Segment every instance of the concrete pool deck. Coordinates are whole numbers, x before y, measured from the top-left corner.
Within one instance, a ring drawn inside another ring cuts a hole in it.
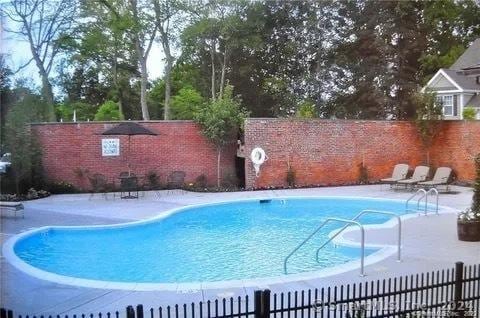
[[[395,261],[395,255],[365,267],[367,277],[359,277],[358,269],[326,277],[272,284],[267,280],[258,281],[258,285],[239,288],[231,288],[227,285],[212,289],[206,289],[200,284],[175,291],[154,291],[118,290],[78,287],[59,284],[32,277],[18,270],[1,257],[1,281],[0,306],[15,310],[18,314],[73,314],[118,311],[123,312],[127,305],[143,304],[147,307],[156,307],[160,305],[195,302],[218,298],[251,295],[255,289],[270,288],[273,292],[306,289],[389,277],[452,267],[456,261],[462,261],[468,264],[480,263],[480,243],[459,242],[456,237],[456,214],[443,214],[438,216],[412,218],[404,221],[403,236],[403,261],[399,263]],[[404,191],[392,191],[385,186],[359,186],[225,193],[195,193],[180,191],[171,192],[165,191],[149,192],[138,200],[113,200],[112,195],[106,199],[101,195],[96,195],[90,200],[88,195],[58,195],[39,200],[25,202],[25,219],[8,217],[6,213],[2,213],[0,238],[2,245],[9,237],[27,230],[48,225],[89,225],[122,223],[150,218],[177,207],[197,204],[235,199],[294,196],[354,196],[405,200],[413,193]],[[453,187],[454,194],[440,194],[440,204],[458,210],[466,209],[470,204],[473,192],[471,188]],[[368,231],[367,243],[394,244],[395,233],[393,227]],[[357,240],[357,232],[345,233],[347,239]]]

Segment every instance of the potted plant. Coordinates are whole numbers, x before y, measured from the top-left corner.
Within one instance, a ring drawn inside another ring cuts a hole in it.
[[[474,193],[472,205],[469,209],[459,214],[457,221],[457,228],[458,236],[459,240],[464,241],[472,241],[476,242],[480,241],[480,155],[479,153],[475,159],[476,173],[477,177],[474,186]]]

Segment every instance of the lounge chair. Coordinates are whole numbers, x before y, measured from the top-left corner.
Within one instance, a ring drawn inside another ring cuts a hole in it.
[[[448,193],[449,189],[449,181],[452,171],[452,169],[448,167],[438,167],[436,171],[434,176],[432,180],[428,181],[419,182],[418,185],[424,187],[428,188],[432,188],[437,186],[444,185],[446,186],[446,190]]]
[[[409,169],[409,165],[407,164],[396,164],[393,170],[392,177],[388,178],[381,179],[380,181],[383,183],[390,184],[394,184],[401,180],[402,180],[406,179]]]
[[[409,186],[413,188],[413,186],[420,182],[422,182],[426,180],[429,174],[430,168],[426,166],[417,166],[415,169],[413,174],[411,178],[403,180],[398,181],[395,185],[404,185],[406,189]]]
[[[17,212],[20,213],[21,213],[23,219],[24,217],[24,207],[22,203],[18,202],[10,202],[0,201],[0,210],[13,210],[15,218],[17,216]]]

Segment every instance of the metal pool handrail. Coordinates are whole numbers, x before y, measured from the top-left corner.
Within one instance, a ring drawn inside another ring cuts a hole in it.
[[[427,215],[428,209],[428,195],[431,193],[436,196],[436,205],[435,212],[438,216],[439,212],[439,193],[437,189],[436,188],[432,188],[428,190],[425,197],[426,197],[426,202],[425,215]]]
[[[418,189],[412,196],[407,199],[405,207],[405,212],[411,211],[408,208],[408,206],[409,202],[413,199],[420,193],[422,193],[422,196],[418,199],[417,204],[417,212],[419,209],[419,207],[421,199],[427,195],[427,191],[426,190],[422,188],[423,189]],[[425,213],[426,215],[427,204],[425,204]]]
[[[328,218],[304,240],[285,258],[284,263],[284,273],[287,274],[287,263],[290,257],[294,254],[308,241],[317,233],[328,223],[333,221],[338,222],[347,223],[351,225],[355,225],[359,227],[361,232],[361,259],[360,276],[365,276],[364,271],[365,246],[365,233],[363,225],[356,221],[339,218]]]
[[[367,214],[379,214],[391,216],[397,220],[398,227],[397,236],[397,261],[400,262],[401,260],[401,256],[402,226],[402,222],[400,217],[396,213],[387,211],[371,210],[363,210],[352,219],[352,221],[356,221],[364,215]],[[337,237],[341,233],[352,224],[347,224],[333,235],[332,237],[317,249],[316,254],[316,259],[319,263],[319,258],[320,250]]]

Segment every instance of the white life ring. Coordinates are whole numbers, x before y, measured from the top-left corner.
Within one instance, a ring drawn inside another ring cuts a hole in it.
[[[251,153],[250,158],[253,164],[257,178],[259,176],[260,168],[260,167],[268,158],[266,155],[265,151],[262,148],[258,147],[256,148],[254,148]]]
[[[256,165],[260,165],[264,163],[266,159],[266,155],[264,150],[262,148],[256,147],[258,148],[254,148],[251,153],[251,159],[252,163]]]

